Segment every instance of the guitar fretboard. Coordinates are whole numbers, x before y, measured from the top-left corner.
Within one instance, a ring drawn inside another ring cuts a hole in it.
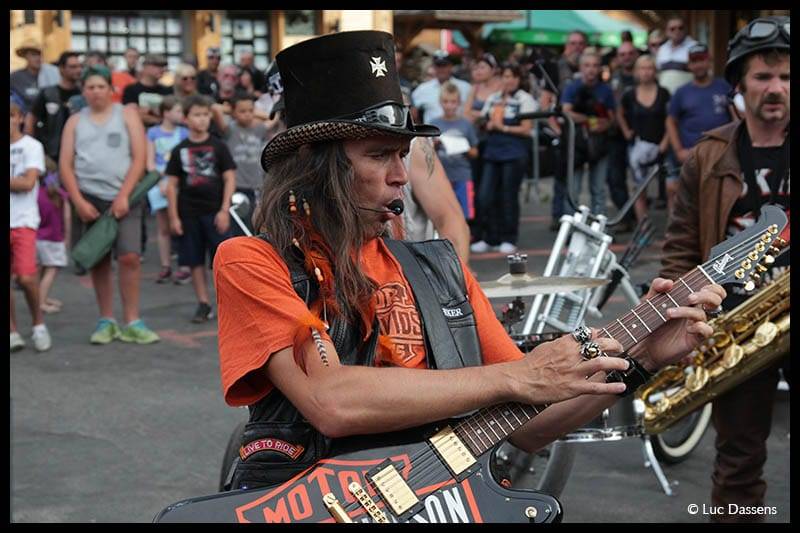
[[[626,351],[640,342],[667,321],[667,309],[688,304],[688,297],[710,283],[719,283],[700,265],[676,281],[669,292],[659,294],[643,302],[621,317],[600,329],[601,336],[612,338],[620,342]],[[454,430],[461,440],[467,445],[474,456],[478,457],[505,439],[520,427],[532,419],[548,406],[547,404],[536,406],[513,402],[484,408],[458,423]]]

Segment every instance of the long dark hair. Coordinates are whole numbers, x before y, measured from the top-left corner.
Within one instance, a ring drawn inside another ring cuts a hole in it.
[[[354,319],[357,313],[364,314],[369,309],[372,296],[378,285],[364,274],[360,266],[360,250],[366,239],[355,198],[355,178],[353,169],[341,141],[316,143],[302,148],[296,153],[275,161],[270,168],[262,193],[260,205],[254,219],[254,227],[259,231],[266,232],[285,261],[291,260],[293,239],[297,239],[307,257],[311,253],[326,260],[332,274],[329,287],[335,296],[338,309],[347,319]],[[289,206],[290,190],[295,194],[297,211],[290,215]],[[311,210],[310,221],[304,210],[303,200],[307,201]],[[326,287],[321,288],[324,297]]]

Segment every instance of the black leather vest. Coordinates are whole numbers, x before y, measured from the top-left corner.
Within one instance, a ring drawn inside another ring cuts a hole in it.
[[[230,485],[231,489],[263,487],[283,482],[339,449],[344,439],[333,440],[323,435],[307,422],[302,415],[276,387],[265,397],[249,407],[250,417],[242,436],[240,458],[236,459]],[[429,337],[423,328],[428,368],[446,369],[481,365],[482,361],[474,314],[467,297],[464,274],[452,244],[444,239],[418,242],[397,241],[409,250],[433,288],[435,296],[450,332],[440,336],[453,341],[440,343],[435,351],[431,349]],[[332,321],[329,333],[342,364],[368,366],[373,364],[379,329],[376,318],[372,328],[373,333],[366,343],[359,342],[363,336],[360,327],[351,326],[345,319],[337,317]],[[287,264],[295,291],[308,305],[318,297],[317,282],[304,270],[302,257],[298,253],[294,260]],[[424,325],[429,318],[419,304],[421,288],[412,284],[417,310]],[[407,265],[398,259],[405,272],[414,265]],[[261,233],[258,237],[270,242],[269,237]]]

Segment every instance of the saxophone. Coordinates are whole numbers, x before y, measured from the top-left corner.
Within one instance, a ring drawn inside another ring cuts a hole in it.
[[[709,322],[714,330],[713,335],[680,364],[666,367],[657,373],[652,379],[637,390],[636,395],[644,404],[643,424],[646,433],[655,434],[660,433],[688,414],[752,376],[789,351],[790,303],[790,271],[785,272],[737,307]]]

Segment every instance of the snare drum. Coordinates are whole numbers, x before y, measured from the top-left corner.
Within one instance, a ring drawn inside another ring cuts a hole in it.
[[[620,399],[613,405],[583,427],[572,432],[559,439],[565,442],[589,442],[614,441],[644,435],[643,427],[640,416],[635,408],[635,395],[629,395]]]

